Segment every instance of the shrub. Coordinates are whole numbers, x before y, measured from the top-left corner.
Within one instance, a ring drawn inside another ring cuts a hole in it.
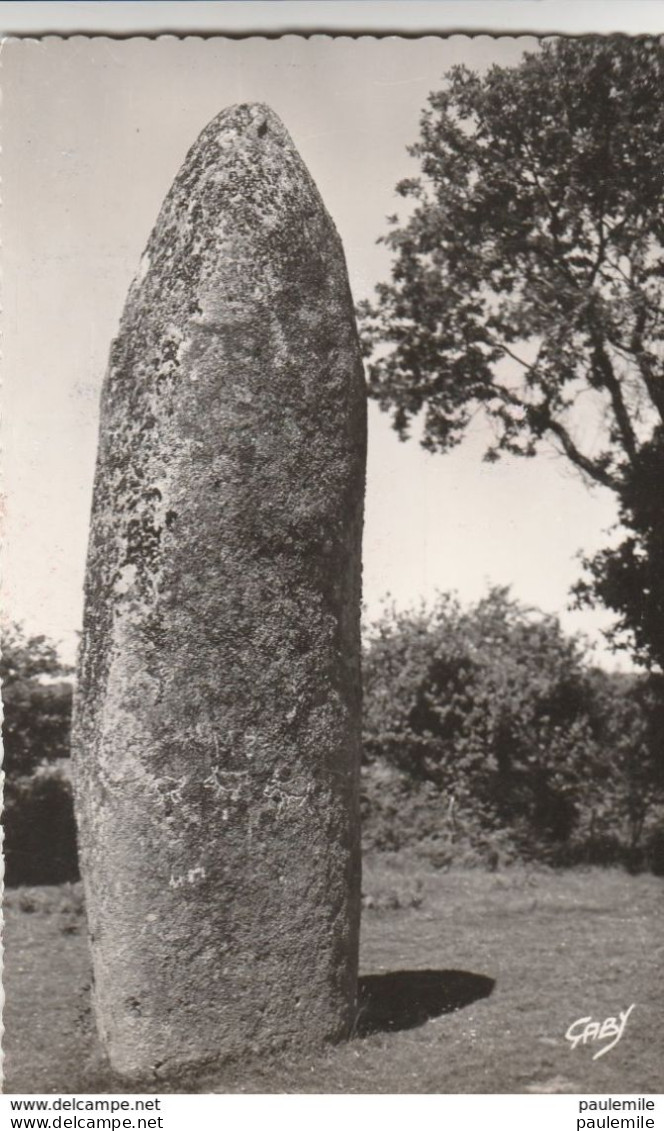
[[[33,772],[41,762],[55,762],[68,757],[72,701],[72,686],[68,679],[72,669],[59,660],[55,646],[43,636],[26,636],[19,625],[11,625],[3,629],[1,638],[0,675],[2,681],[4,770],[8,777],[24,776]]]
[[[387,612],[368,634],[364,663],[365,729],[364,811],[366,844],[389,849],[417,843],[442,859],[495,862],[515,856],[554,864],[631,857],[641,852],[648,816],[662,795],[662,689],[651,680],[608,674],[588,666],[579,640],[564,635],[557,619],[519,605],[505,589],[492,589],[484,599],[465,611],[451,595],[441,595],[433,608],[403,613]]]
[[[646,841],[645,850],[646,859],[651,871],[657,876],[664,876],[664,813],[660,813],[660,820],[658,826],[652,829]]]
[[[18,624],[3,628],[0,673],[2,680],[4,769],[6,777],[3,819],[7,885],[60,883],[78,876],[72,793],[68,772],[72,699],[71,669],[59,660],[55,646],[43,636],[26,636]]]
[[[52,765],[45,765],[32,775],[8,779],[5,788],[3,822],[5,833],[5,882],[8,887],[23,885],[58,884],[79,878],[72,789],[66,762]]]
[[[34,680],[18,681],[3,688],[3,706],[4,710],[3,729],[4,765],[6,774],[11,777],[23,777],[34,771],[43,762],[53,763],[69,756],[69,747],[72,701],[72,686],[69,682],[40,683]]]

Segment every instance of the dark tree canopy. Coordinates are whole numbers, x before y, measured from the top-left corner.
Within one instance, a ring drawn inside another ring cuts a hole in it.
[[[600,551],[591,558],[583,558],[587,576],[574,588],[579,604],[596,604],[598,600],[617,614],[616,624],[609,635],[616,647],[630,647],[638,660],[647,665],[655,663],[664,671],[664,429],[658,427],[651,440],[643,444],[620,492],[620,519],[628,534],[617,547]]]
[[[458,66],[448,74],[444,88],[430,96],[413,153],[420,161],[421,175],[397,186],[413,207],[403,223],[393,216],[385,242],[394,254],[391,282],[379,285],[375,302],[360,307],[372,395],[392,414],[395,428],[404,439],[414,418],[422,419],[424,447],[445,452],[458,443],[475,415],[484,414],[493,427],[486,458],[492,461],[505,452],[532,457],[544,439],[557,447],[588,480],[616,491],[621,502],[623,524],[634,519],[633,496],[643,478],[644,461],[663,463],[657,426],[664,422],[664,209],[662,198],[664,171],[664,47],[654,39],[598,38],[548,41],[514,68],[493,67],[483,76]],[[607,601],[632,629],[630,609],[607,576],[607,561],[594,561],[585,597]],[[648,553],[648,539],[664,526],[661,501],[646,523],[632,527],[638,558]],[[626,579],[633,597],[636,573]]]

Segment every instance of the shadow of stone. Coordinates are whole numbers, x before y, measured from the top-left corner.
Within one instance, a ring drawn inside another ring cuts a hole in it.
[[[464,1008],[479,999],[490,996],[496,981],[488,976],[456,970],[417,970],[413,971],[398,971],[364,976],[359,979],[359,1006],[356,1034],[362,1037],[378,1032],[394,1032],[415,1028],[438,1016]]]

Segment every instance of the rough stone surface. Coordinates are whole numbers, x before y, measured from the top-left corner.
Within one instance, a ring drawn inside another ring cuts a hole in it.
[[[115,1069],[129,1077],[295,1043],[303,1046],[346,1036],[354,1018],[359,920],[360,564],[365,452],[365,389],[342,246],[312,181],[280,120],[265,106],[250,104],[227,109],[206,128],[189,153],[163,207],[130,291],[105,378],[86,582],[86,602],[74,731],[79,832],[93,956],[95,1006],[100,1033]]]

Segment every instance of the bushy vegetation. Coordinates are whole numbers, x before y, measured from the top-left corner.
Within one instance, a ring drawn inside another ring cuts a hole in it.
[[[364,817],[366,846],[390,850],[414,846],[435,865],[484,862],[492,866],[518,858],[560,864],[579,862],[624,862],[631,866],[662,866],[657,858],[664,812],[664,690],[661,677],[610,674],[588,665],[580,641],[564,634],[556,618],[524,608],[503,589],[494,589],[474,607],[464,610],[452,596],[442,594],[433,607],[409,612],[387,612],[369,633],[364,661],[365,715]]]
[[[60,661],[55,646],[43,636],[26,636],[19,626],[13,625],[3,630],[0,675],[2,679],[4,772],[5,776],[3,821],[4,831],[5,881],[7,885],[54,883],[77,879],[78,871],[72,789],[68,768],[72,698],[71,669]]]
[[[66,762],[55,765],[43,765],[32,775],[6,779],[3,821],[5,837],[6,884],[10,886],[48,884],[57,884],[78,879],[77,847],[71,783]]]
[[[439,867],[479,863],[492,868],[518,859],[556,865],[575,863],[620,863],[664,874],[664,676],[611,674],[589,665],[580,641],[564,634],[556,618],[523,607],[504,589],[493,589],[477,604],[465,610],[453,596],[441,595],[433,606],[409,612],[387,611],[368,633],[364,661],[364,733],[363,804],[365,848],[404,852]],[[6,633],[2,664],[6,787],[4,807],[6,884],[56,883],[77,879],[76,839],[69,765],[69,734],[72,692],[69,669],[59,662],[55,648],[41,637],[26,638],[17,628]]]
[[[12,625],[1,631],[0,676],[2,681],[4,769],[9,779],[32,774],[41,763],[53,763],[69,757],[69,736],[72,699],[71,668],[60,661],[55,645],[43,636],[26,636],[19,625]]]

